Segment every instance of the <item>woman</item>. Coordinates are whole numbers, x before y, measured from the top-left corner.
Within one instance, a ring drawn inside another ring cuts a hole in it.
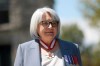
[[[82,66],[81,62],[80,53],[78,47],[74,44],[70,42],[64,41],[60,39],[59,40],[60,26],[60,20],[58,16],[54,10],[50,8],[44,7],[45,8],[40,8],[36,10],[32,16],[30,26],[30,33],[32,37],[34,40],[29,41],[22,44],[19,44],[17,51],[16,57],[15,60],[14,66]]]

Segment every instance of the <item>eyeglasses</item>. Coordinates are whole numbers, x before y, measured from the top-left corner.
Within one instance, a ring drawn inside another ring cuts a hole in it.
[[[53,27],[57,27],[59,22],[57,21],[53,21],[55,20],[51,21],[42,21],[41,24],[45,27],[49,27],[50,23],[52,26]]]

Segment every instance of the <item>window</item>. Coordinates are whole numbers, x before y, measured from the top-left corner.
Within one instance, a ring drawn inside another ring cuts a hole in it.
[[[8,23],[9,21],[9,0],[0,0],[0,24]]]
[[[0,24],[7,23],[9,22],[9,16],[8,18],[9,14],[8,16],[8,11],[6,10],[2,11],[0,11]]]
[[[0,48],[0,66],[11,66],[11,45],[1,45]]]

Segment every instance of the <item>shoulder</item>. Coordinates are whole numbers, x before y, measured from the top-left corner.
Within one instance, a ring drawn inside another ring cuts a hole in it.
[[[59,39],[61,46],[66,47],[74,48],[78,48],[78,44],[72,42]]]
[[[32,40],[19,44],[19,47],[23,49],[34,48],[36,46],[37,42],[35,40]]]
[[[20,44],[22,46],[27,46],[34,42],[35,42],[35,40],[31,40]]]
[[[60,45],[62,52],[66,53],[67,54],[73,54],[77,55],[78,51],[79,53],[79,48],[77,46],[79,45],[69,41],[60,40]]]

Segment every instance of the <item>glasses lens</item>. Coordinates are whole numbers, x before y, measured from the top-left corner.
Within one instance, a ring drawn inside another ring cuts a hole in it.
[[[44,21],[42,21],[42,25],[45,27],[46,27],[50,24],[48,22]]]
[[[51,23],[53,27],[55,27],[59,24],[57,22],[53,22]]]

